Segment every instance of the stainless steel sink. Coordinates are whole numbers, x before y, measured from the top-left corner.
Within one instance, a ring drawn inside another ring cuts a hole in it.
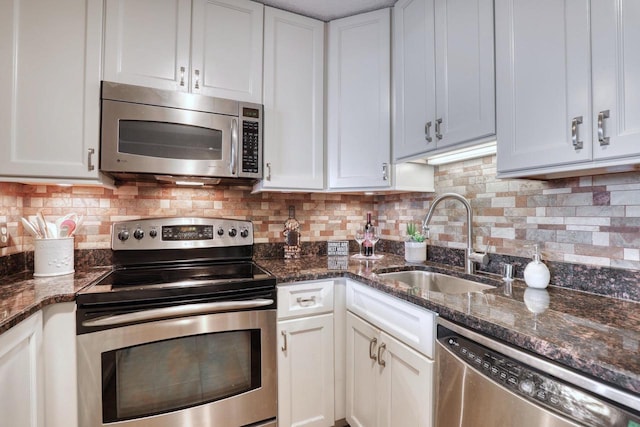
[[[380,273],[378,276],[385,279],[397,280],[406,284],[412,288],[419,288],[420,290],[437,292],[449,294],[459,294],[471,292],[481,292],[481,291],[495,288],[493,286],[464,279],[439,273],[419,270],[414,270],[410,271],[406,271],[386,273]]]

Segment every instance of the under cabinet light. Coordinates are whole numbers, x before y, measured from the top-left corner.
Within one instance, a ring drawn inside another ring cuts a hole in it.
[[[434,165],[439,165],[451,163],[464,160],[468,160],[495,154],[497,150],[497,145],[496,141],[491,141],[493,142],[486,143],[441,154],[426,158],[427,164]]]
[[[181,186],[204,186],[205,184],[204,182],[190,181],[175,181],[175,184]]]

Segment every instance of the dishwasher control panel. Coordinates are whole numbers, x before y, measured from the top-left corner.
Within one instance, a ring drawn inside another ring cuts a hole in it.
[[[589,426],[618,426],[627,427],[640,425],[640,416],[635,416],[624,410],[612,406],[600,398],[588,393],[577,387],[555,378],[515,360],[494,351],[455,333],[451,333],[437,338],[441,345],[452,353],[463,362],[494,382],[523,398],[548,408],[570,419]]]

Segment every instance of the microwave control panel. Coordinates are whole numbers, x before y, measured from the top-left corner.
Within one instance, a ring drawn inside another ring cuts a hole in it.
[[[258,177],[260,173],[261,153],[261,134],[260,109],[243,106],[241,109],[242,125],[242,133],[241,162],[240,176],[251,177]]]

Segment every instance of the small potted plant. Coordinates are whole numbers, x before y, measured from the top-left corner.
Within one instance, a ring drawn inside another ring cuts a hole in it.
[[[408,223],[406,227],[407,237],[407,241],[405,241],[405,261],[412,263],[421,263],[426,261],[426,249],[427,243],[425,237],[417,228],[414,223]]]

